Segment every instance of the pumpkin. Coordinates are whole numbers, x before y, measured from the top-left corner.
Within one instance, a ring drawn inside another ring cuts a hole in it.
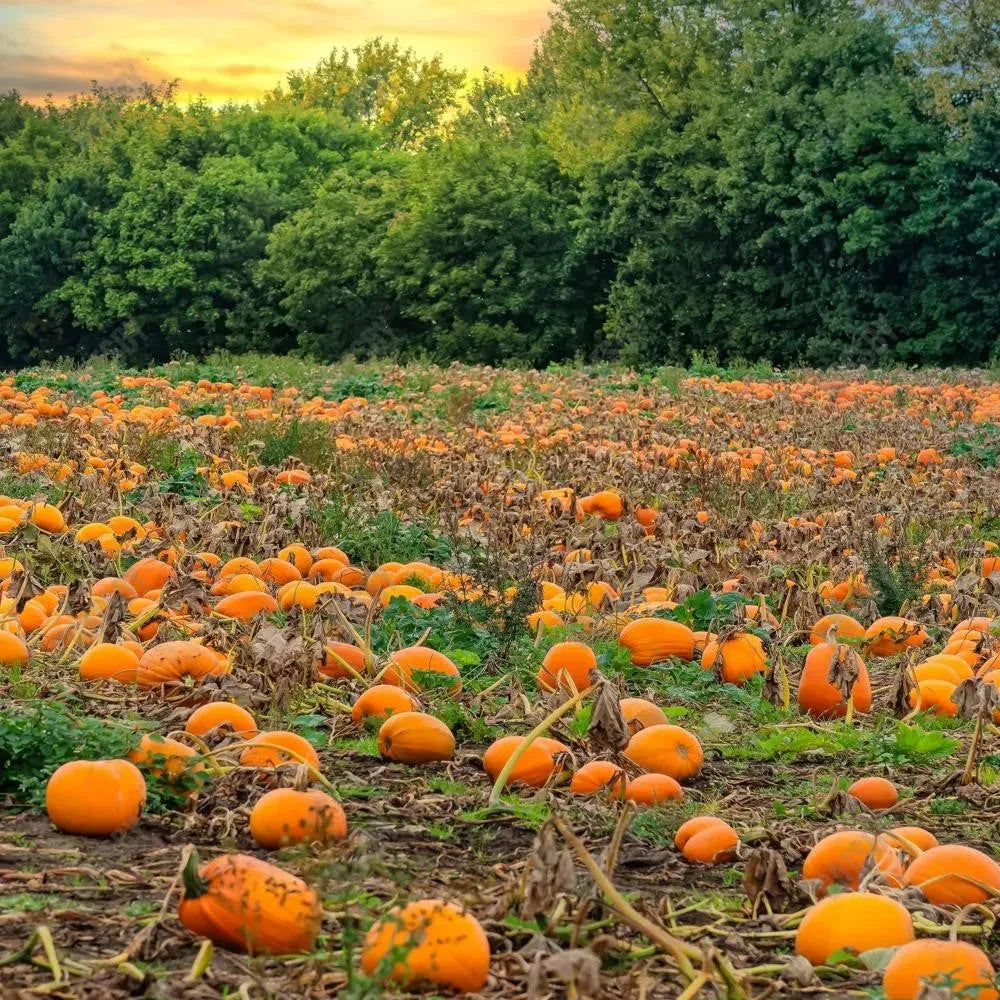
[[[1000,893],[1000,865],[982,851],[963,845],[938,845],[930,848],[911,861],[903,876],[903,885],[918,887],[931,903],[941,906],[949,905],[960,906],[986,902]]]
[[[937,679],[920,680],[910,692],[908,701],[911,707],[915,709],[919,707],[920,711],[951,717],[956,715],[958,708],[952,697],[956,689],[956,685],[948,681]]]
[[[624,796],[625,800],[644,805],[656,805],[662,802],[672,800],[681,801],[684,797],[684,791],[676,780],[664,774],[648,773],[640,775],[628,782]]]
[[[135,591],[138,596],[143,596],[152,590],[161,589],[168,580],[176,577],[176,573],[169,564],[158,559],[152,558],[142,558],[126,571],[123,578]]]
[[[921,625],[898,616],[886,616],[878,619],[864,632],[868,651],[873,656],[893,656],[899,654],[906,648],[922,645],[929,640],[928,634]]]
[[[801,710],[816,718],[841,718],[847,713],[847,704],[840,687],[830,681],[831,668],[837,670],[839,665],[857,675],[850,692],[855,711],[866,714],[871,708],[872,698],[871,684],[866,666],[855,650],[836,641],[836,632],[831,628],[828,632],[828,641],[814,646],[807,654],[798,689],[798,703]]]
[[[424,985],[467,993],[479,993],[485,986],[489,972],[490,950],[485,933],[475,917],[459,907],[438,899],[427,899],[395,908],[371,927],[365,940],[361,963],[364,973],[382,980],[392,980],[408,988]]]
[[[179,921],[189,930],[223,948],[255,954],[297,954],[312,951],[319,932],[322,912],[316,893],[301,879],[268,862],[244,854],[224,854],[199,866],[197,854],[193,851],[183,873],[183,890],[179,908]]]
[[[158,734],[144,734],[141,739],[137,748],[129,752],[129,759],[135,764],[157,777],[165,776],[168,781],[175,782],[185,779],[204,780],[204,766],[198,759],[198,754],[192,747],[173,739],[163,737]]]
[[[246,622],[258,615],[272,613],[280,609],[277,600],[269,594],[253,590],[234,593],[225,597],[216,604],[214,610],[217,615]]]
[[[675,846],[682,852],[688,841],[705,830],[719,826],[728,827],[729,825],[723,820],[715,816],[705,815],[693,817],[681,824],[675,834],[674,841]]]
[[[521,756],[505,783],[509,786],[518,783],[534,787],[543,787],[555,769],[553,753],[536,738]],[[495,740],[483,754],[482,761],[484,770],[495,781],[511,756],[524,740],[521,736],[506,736]]]
[[[961,941],[921,939],[905,944],[894,953],[885,967],[882,987],[886,1000],[918,1000],[936,987],[943,991],[944,995],[973,997],[977,1000],[998,1000],[995,971],[989,959],[983,951],[971,943]]]
[[[452,759],[455,751],[455,739],[449,728],[437,718],[424,713],[411,711],[392,715],[380,727],[378,735],[379,751],[384,758],[403,763],[417,764]]]
[[[133,829],[138,823],[146,801],[146,785],[142,772],[129,760],[105,760],[93,761],[75,760],[62,764],[47,781],[45,795],[46,809],[51,822],[64,833],[105,837]]]
[[[299,790],[295,788],[279,788],[268,792],[259,799],[252,809],[249,822],[251,835],[258,844],[270,850],[300,843],[323,843],[343,839],[347,834],[347,821],[342,806],[329,795],[319,790]]]
[[[700,772],[703,760],[702,746],[695,735],[680,727],[668,724],[649,727],[634,734],[623,754],[644,771],[665,774],[680,782],[696,776]]]
[[[693,659],[696,639],[691,629],[681,623],[651,617],[636,619],[625,626],[619,635],[619,644],[628,650],[633,664],[646,666],[673,658],[689,661]]]
[[[690,862],[710,866],[725,863],[734,859],[736,855],[736,848],[739,843],[739,835],[727,824],[721,821],[701,830],[686,838],[681,850],[684,857]]]
[[[317,670],[322,676],[333,679],[352,679],[356,674],[361,675],[365,673],[367,662],[365,652],[357,646],[344,642],[330,641],[325,644],[323,658],[317,665]]]
[[[394,714],[416,711],[419,706],[415,699],[401,688],[393,685],[382,684],[371,687],[358,696],[352,708],[352,719],[359,726],[367,717],[386,718]]]
[[[240,755],[240,766],[259,768],[274,768],[290,763],[306,763],[319,771],[320,763],[316,749],[303,737],[290,731],[278,730],[261,732],[251,739]]]
[[[603,791],[613,798],[622,798],[625,793],[627,780],[621,768],[609,761],[593,760],[584,765],[575,772],[571,780],[570,792],[580,795],[593,795]]]
[[[702,655],[701,664],[703,670],[718,669],[722,680],[728,683],[741,685],[754,675],[767,670],[767,659],[762,642],[759,637],[751,633],[740,633],[724,636],[708,642]]]
[[[642,698],[623,698],[620,702],[622,715],[630,732],[656,725],[668,724],[668,719],[664,712],[652,702]]]
[[[211,702],[195,709],[188,718],[184,727],[186,732],[200,738],[212,733],[221,734],[225,732],[232,733],[243,739],[251,739],[259,733],[254,718],[248,711],[237,705],[230,702]]]
[[[188,676],[198,680],[208,676],[217,676],[229,672],[229,662],[216,651],[190,640],[175,640],[157,644],[144,652],[138,663],[136,681],[140,686],[147,687],[178,683]]]
[[[850,615],[839,613],[833,613],[822,616],[810,629],[809,642],[815,646],[826,642],[830,627],[836,624],[838,637],[843,638],[862,639],[866,633],[863,625]]]
[[[849,830],[835,832],[824,837],[815,844],[804,860],[802,870],[803,878],[818,880],[821,890],[825,892],[833,884],[844,886],[857,890],[867,865],[872,864],[881,871],[884,879],[890,885],[897,886],[901,884],[903,869],[897,853],[888,842],[871,834]]]
[[[796,952],[814,965],[822,965],[837,952],[848,951],[858,955],[871,950],[896,947],[913,941],[915,936],[912,919],[904,906],[899,902],[888,897],[865,892],[850,892],[831,896],[810,907],[798,928],[795,939]]]
[[[415,673],[437,674],[445,678],[455,678],[446,684],[447,688],[455,693],[461,690],[460,674],[457,666],[444,654],[424,646],[414,646],[394,651],[389,657],[389,663],[382,678],[386,684],[398,686],[410,691],[421,691],[420,679],[414,676]]]
[[[907,827],[895,827],[882,835],[888,843],[914,857],[927,850],[938,845],[938,839],[929,831],[920,827],[907,826]]]
[[[885,810],[890,809],[898,802],[899,794],[895,785],[886,779],[877,776],[859,779],[848,787],[847,792],[872,810]]]
[[[23,639],[12,632],[6,631],[0,631],[0,665],[9,666],[18,666],[26,664],[29,659],[29,650]]]
[[[139,658],[131,649],[111,643],[97,643],[86,650],[80,660],[79,669],[81,679],[90,680],[109,679],[124,683],[133,683],[137,677]]]
[[[542,690],[553,691],[559,686],[567,689],[571,686],[580,692],[590,685],[590,673],[598,667],[596,656],[591,648],[584,643],[576,641],[568,641],[555,643],[547,652],[536,678],[537,683]]]

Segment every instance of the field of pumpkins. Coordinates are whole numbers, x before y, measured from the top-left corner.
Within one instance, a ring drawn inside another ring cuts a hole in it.
[[[430,365],[317,367],[278,359],[225,357],[134,372],[107,365],[27,370],[0,380],[0,994],[2,998],[346,998],[467,994],[498,999],[860,997],[888,1000],[996,1000],[1000,941],[1000,388],[986,372],[798,373],[765,376],[572,369],[531,372]]]

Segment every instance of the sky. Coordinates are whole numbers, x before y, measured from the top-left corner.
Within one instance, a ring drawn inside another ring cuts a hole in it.
[[[276,0],[0,0],[0,94],[15,88],[27,99],[38,100],[50,94],[57,100],[89,88],[91,79],[111,86],[180,78],[182,96],[203,95],[211,101],[255,98],[284,78],[288,70],[311,67],[334,48],[354,46],[375,35],[398,40],[425,58],[440,54],[448,65],[476,72],[486,66],[512,76],[526,67],[535,41],[547,22],[547,0]]]

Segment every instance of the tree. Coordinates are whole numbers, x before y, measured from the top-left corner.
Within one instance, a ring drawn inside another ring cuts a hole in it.
[[[352,50],[335,50],[312,70],[289,72],[285,87],[279,86],[268,98],[268,102],[286,103],[338,113],[347,120],[378,130],[390,145],[414,147],[421,145],[437,132],[444,115],[457,106],[456,97],[465,73],[448,70],[438,56],[428,60],[417,57],[412,49],[402,50],[398,43],[375,38]]]

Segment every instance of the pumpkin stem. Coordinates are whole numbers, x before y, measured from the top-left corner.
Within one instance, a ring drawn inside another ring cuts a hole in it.
[[[200,860],[196,849],[192,847],[189,852],[182,871],[182,882],[185,898],[190,899],[198,899],[207,893],[209,887],[207,882],[201,878],[199,872]]]

